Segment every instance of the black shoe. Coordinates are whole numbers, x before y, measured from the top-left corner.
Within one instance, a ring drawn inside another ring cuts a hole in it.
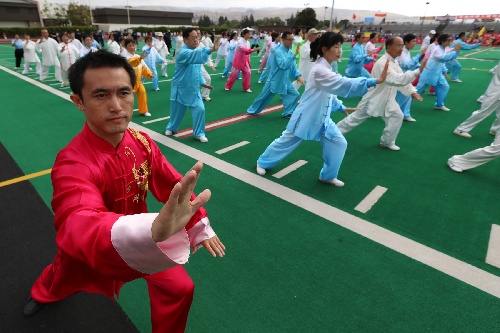
[[[35,300],[31,297],[29,297],[29,298],[25,304],[23,311],[24,316],[28,317],[33,315],[37,312],[43,307],[44,307],[45,303],[40,303]]]

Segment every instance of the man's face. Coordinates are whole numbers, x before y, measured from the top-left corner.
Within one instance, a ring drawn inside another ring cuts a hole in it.
[[[67,44],[69,40],[68,34],[67,36],[66,34],[62,36],[61,39],[63,43]]]
[[[308,35],[308,40],[312,43],[317,39],[319,35],[318,33],[316,33]]]
[[[292,46],[294,39],[292,34],[287,34],[289,35],[283,36],[282,42],[283,40],[283,46],[287,47],[285,48],[290,48]]]
[[[84,43],[87,47],[91,47],[92,43],[92,38],[88,37],[86,37],[84,41]]]
[[[405,45],[406,49],[411,50],[415,47],[416,43],[416,39],[413,39],[409,42],[405,43]]]
[[[361,44],[365,43],[366,41],[366,37],[363,35],[361,35],[357,40],[358,43]]]
[[[73,39],[75,39],[75,33],[73,32],[70,33],[70,38]]]
[[[41,30],[41,34],[42,38],[47,39],[49,38],[49,35],[47,30],[46,29],[42,29],[44,30]]]
[[[184,38],[184,42],[189,48],[194,49],[199,46],[199,41],[197,32],[194,30],[190,32],[188,38]]]
[[[82,98],[75,94],[70,95],[71,99],[80,110],[84,112],[85,118],[88,125],[96,135],[113,144],[117,144],[123,136],[132,117],[134,101],[133,88],[130,81],[130,77],[124,68],[98,68],[96,69],[87,69],[84,75],[84,85],[82,91]]]
[[[391,57],[395,58],[401,55],[402,52],[404,47],[403,39],[399,37],[394,37],[394,41],[391,45],[387,47],[387,52]]]

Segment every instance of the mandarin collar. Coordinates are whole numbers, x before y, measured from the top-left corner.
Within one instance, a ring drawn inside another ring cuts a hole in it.
[[[121,141],[116,148],[110,143],[95,134],[90,128],[87,123],[85,123],[82,132],[84,138],[92,147],[96,148],[101,151],[106,153],[115,154],[120,148],[128,132],[128,130],[126,130],[123,137]]]

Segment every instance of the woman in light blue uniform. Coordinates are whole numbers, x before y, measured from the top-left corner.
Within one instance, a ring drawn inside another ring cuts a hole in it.
[[[372,87],[379,83],[383,83],[387,74],[387,68],[379,79],[371,78],[346,78],[332,71],[332,63],[340,58],[343,39],[342,35],[336,33],[328,32],[311,44],[311,58],[315,63],[307,80],[305,90],[300,102],[281,137],[273,141],[262,155],[257,160],[257,173],[263,175],[287,156],[304,140],[310,140],[319,141],[322,147],[324,164],[319,175],[319,181],[340,187],[345,184],[336,178],[338,174],[347,146],[346,140],[330,117],[330,113],[337,110],[348,111],[335,96],[350,97],[362,96]]]

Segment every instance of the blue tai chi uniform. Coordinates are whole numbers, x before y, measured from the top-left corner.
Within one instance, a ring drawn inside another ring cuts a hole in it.
[[[301,101],[292,116],[285,130],[280,137],[272,142],[258,159],[258,164],[265,169],[271,169],[291,153],[304,140],[319,141],[322,147],[322,154],[324,162],[319,177],[324,180],[329,180],[337,177],[347,146],[347,142],[342,134],[330,117],[331,112],[338,110],[342,111],[346,109],[334,94],[344,97],[355,97],[364,95],[370,87],[376,86],[376,78],[361,78],[349,79],[331,71],[331,65],[323,58],[319,58],[311,70]]]
[[[206,63],[211,53],[209,48],[191,49],[185,44],[179,51],[176,56],[175,71],[172,82],[170,101],[170,121],[165,129],[175,132],[178,130],[187,108],[189,107],[193,118],[193,133],[195,137],[200,137],[205,136],[205,110],[200,91],[200,85],[206,83],[202,75],[200,65]]]

